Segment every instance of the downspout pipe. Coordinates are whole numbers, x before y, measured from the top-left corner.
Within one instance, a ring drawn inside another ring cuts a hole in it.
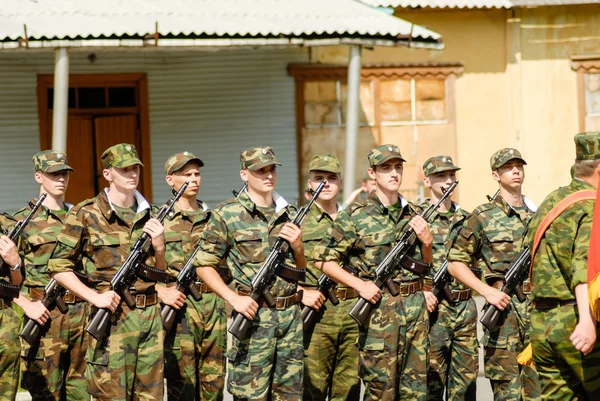
[[[69,66],[69,55],[66,48],[59,48],[55,50],[54,96],[53,101],[53,119],[52,142],[52,149],[65,153],[67,149],[67,133],[68,111]]]
[[[357,151],[359,121],[360,103],[361,52],[361,46],[353,44],[350,48],[350,55],[348,68],[347,97],[346,136],[345,164],[343,182],[343,196],[346,197],[356,188],[356,173],[355,171]]]

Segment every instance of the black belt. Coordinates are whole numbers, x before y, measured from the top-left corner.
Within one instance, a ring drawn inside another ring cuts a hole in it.
[[[572,299],[573,300],[562,300],[551,298],[543,298],[534,300],[534,308],[539,311],[554,309],[558,307],[569,305],[576,305],[576,300]]]

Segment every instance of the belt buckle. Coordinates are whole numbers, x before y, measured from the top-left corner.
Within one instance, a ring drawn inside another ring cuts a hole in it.
[[[410,284],[400,284],[399,289],[401,290],[399,291],[401,296],[406,296],[410,295]]]
[[[68,304],[74,304],[75,302],[75,294],[69,291],[67,291],[63,297],[63,301]]]
[[[0,298],[0,309],[5,309],[6,305],[4,299]]]
[[[337,296],[339,300],[344,301],[347,299],[348,295],[348,289],[346,288],[340,288],[335,292],[337,292]]]
[[[147,301],[147,295],[145,294],[140,294],[136,295],[136,308],[142,308],[146,307]]]
[[[287,305],[287,298],[279,297],[277,297],[276,300],[276,310],[282,310],[286,309]]]

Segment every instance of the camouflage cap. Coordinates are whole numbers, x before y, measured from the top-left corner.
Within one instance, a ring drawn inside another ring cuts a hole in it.
[[[140,160],[135,146],[131,144],[122,143],[120,144],[114,145],[104,151],[101,157],[103,168],[107,169],[111,167],[120,168],[126,167],[138,164],[143,167],[143,165]]]
[[[521,153],[517,150],[513,148],[504,148],[494,153],[490,159],[490,164],[492,172],[493,171],[499,168],[505,164],[510,160],[517,159],[521,161],[526,165],[526,161],[522,157]]]
[[[399,159],[404,162],[406,161],[401,155],[399,147],[397,145],[387,144],[386,145],[382,145],[372,150],[368,155],[368,160],[371,167],[379,165],[389,160],[394,159]]]
[[[196,161],[201,168],[204,164],[202,160],[195,156],[193,153],[185,151],[186,152],[177,153],[168,158],[165,164],[165,171],[168,176],[179,170],[183,168],[188,162],[192,161]]]
[[[461,169],[454,165],[452,158],[449,156],[440,155],[429,158],[423,165],[424,176],[427,176],[438,173],[448,171],[457,171]]]
[[[268,147],[255,147],[249,148],[241,152],[240,157],[241,169],[257,170],[267,166],[274,165],[281,165],[281,163],[277,162],[274,152],[272,148],[267,146]]]
[[[72,167],[68,165],[67,157],[65,153],[53,150],[45,150],[35,154],[32,159],[34,164],[34,168],[36,172],[41,171],[49,173],[65,170],[75,171]]]
[[[586,132],[575,135],[574,139],[576,148],[576,160],[596,160],[600,159],[600,132]]]
[[[341,173],[341,169],[339,161],[337,158],[331,155],[316,155],[312,157],[309,166],[309,171],[315,170],[329,172],[338,174]]]

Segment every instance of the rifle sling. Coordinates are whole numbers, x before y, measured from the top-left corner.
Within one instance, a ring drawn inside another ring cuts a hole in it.
[[[138,275],[140,277],[150,281],[161,282],[167,282],[167,275],[165,270],[161,270],[151,266],[144,264],[142,264],[139,270]]]
[[[289,280],[297,282],[302,280],[302,282],[306,280],[306,269],[301,269],[290,266],[282,263],[279,268],[276,274],[280,277]]]
[[[534,238],[534,242],[531,254],[532,254],[529,275],[530,282],[532,282],[532,273],[535,255],[537,250],[546,231],[554,221],[565,211],[571,206],[577,202],[596,199],[596,192],[592,190],[580,190],[569,195],[559,202],[544,218],[538,227]]]
[[[17,298],[19,295],[20,290],[19,286],[13,285],[3,280],[0,280],[0,297],[3,298]]]
[[[426,263],[421,260],[411,257],[407,255],[402,259],[400,263],[403,268],[409,271],[418,275],[423,275],[430,265]]]

